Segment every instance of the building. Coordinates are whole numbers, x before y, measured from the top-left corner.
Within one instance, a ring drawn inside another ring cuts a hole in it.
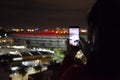
[[[51,62],[53,55],[54,57],[54,52],[49,50],[45,50],[37,49],[38,50],[30,49],[15,49],[3,48],[5,49],[0,49],[0,51],[3,51],[0,54],[1,54],[0,57],[0,72],[4,73],[4,75],[0,74],[0,78],[3,80],[11,80],[8,78],[12,78],[12,80],[16,80],[16,79],[16,78],[20,78],[18,79],[17,80],[21,80],[20,77],[21,79],[23,75],[23,78],[25,75],[25,77],[26,79],[28,75],[31,74],[38,73],[36,72],[47,70],[47,66],[50,65],[50,60]],[[18,76],[18,77],[15,76],[19,75]],[[27,75],[26,77],[25,74]]]
[[[66,40],[68,37],[68,35],[66,34],[59,34],[47,32],[42,33],[38,32],[17,32],[19,33],[15,33],[10,36],[14,39],[15,43],[19,43],[27,45],[29,47],[33,47],[48,48],[57,48],[66,49]]]

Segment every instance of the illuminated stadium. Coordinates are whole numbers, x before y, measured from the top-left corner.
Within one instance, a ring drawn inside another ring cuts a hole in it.
[[[57,48],[66,49],[66,40],[68,37],[68,30],[64,29],[66,30],[46,30],[36,31],[22,32],[17,32],[12,35],[13,40],[14,38],[15,43],[19,43],[27,45],[29,47],[33,47],[48,48]],[[80,34],[84,33],[86,32],[82,32],[82,29]]]

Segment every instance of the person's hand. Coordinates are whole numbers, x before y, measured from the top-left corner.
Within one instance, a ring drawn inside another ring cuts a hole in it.
[[[73,46],[69,44],[69,40],[68,38],[66,42],[67,46],[67,51],[66,55],[69,55],[74,57],[79,50],[80,48],[80,46]]]

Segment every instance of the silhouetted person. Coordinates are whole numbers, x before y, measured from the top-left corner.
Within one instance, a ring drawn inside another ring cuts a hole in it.
[[[88,16],[88,29],[89,31],[88,40],[92,48],[92,53],[91,58],[88,63],[91,68],[97,73],[112,74],[119,73],[120,71],[120,53],[120,48],[119,50],[120,43],[120,39],[118,34],[120,34],[120,20],[119,22],[120,16],[120,1],[118,0],[98,0],[94,6],[93,7],[91,11]]]
[[[59,76],[60,80],[120,80],[120,50],[119,48],[120,44],[120,40],[119,36],[120,32],[120,10],[120,1],[118,0],[98,0],[92,8],[88,15],[88,43],[90,47],[91,51],[87,51],[87,49],[82,49],[84,52],[84,54],[91,54],[87,56],[88,61],[86,65],[82,64],[75,64],[74,61],[74,56],[77,51],[75,49],[69,50],[70,54],[66,56],[64,60],[63,59],[63,63],[61,66],[60,70],[63,70],[61,71]],[[75,53],[73,54],[70,56],[71,53]],[[83,45],[85,46],[84,43]],[[89,48],[88,46],[87,48]]]

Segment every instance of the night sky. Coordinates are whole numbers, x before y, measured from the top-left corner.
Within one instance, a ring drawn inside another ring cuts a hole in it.
[[[49,27],[56,26],[61,26],[78,25],[86,25],[86,17],[88,13],[88,12],[95,2],[95,0],[0,0],[0,26],[11,25],[33,25],[37,24],[41,26],[51,26]]]

